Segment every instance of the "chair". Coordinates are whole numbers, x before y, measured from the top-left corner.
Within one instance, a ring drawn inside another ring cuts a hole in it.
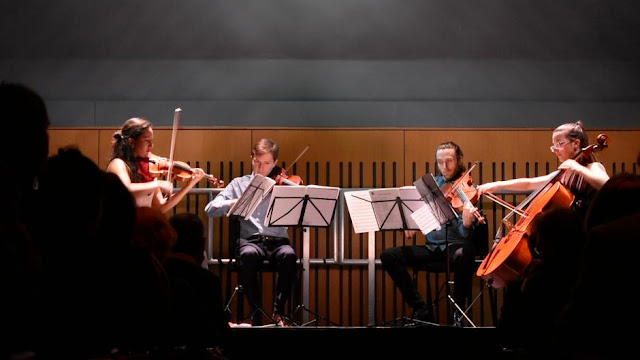
[[[426,302],[428,307],[434,311],[435,319],[439,323],[440,306],[439,308],[440,300],[444,299],[448,301],[448,296],[450,292],[446,285],[455,286],[453,278],[453,269],[450,269],[449,278],[444,280],[439,286],[439,276],[443,274],[446,278],[447,270],[447,261],[433,262],[413,267],[413,280],[417,284],[420,272],[426,272]],[[478,224],[473,241],[475,253],[475,261],[476,269],[481,264],[484,257],[488,252],[488,247],[489,233],[488,224]],[[494,325],[497,321],[496,318],[497,306],[494,293],[490,292],[490,301],[493,317]],[[462,309],[465,313],[472,308],[473,303],[484,293],[482,292],[472,300],[471,295],[466,299],[469,304],[467,309]],[[432,274],[435,274],[434,278],[436,284],[432,284]],[[454,305],[447,302],[447,306],[452,306]],[[464,304],[456,304],[461,307]]]
[[[235,323],[240,323],[251,318],[253,324],[262,324],[263,316],[271,323],[275,324],[277,322],[262,308],[262,296],[260,296],[258,304],[248,304],[256,306],[255,311],[245,316],[244,292],[241,285],[236,285],[225,307],[225,311],[229,317],[229,321],[233,321],[233,317],[231,309],[231,305],[235,298],[237,311]],[[232,281],[232,274],[238,272],[238,262],[236,250],[237,240],[240,236],[240,222],[238,216],[231,216],[229,219],[228,245],[230,260],[227,266],[227,284],[228,290]],[[278,271],[276,264],[266,259],[262,263],[259,270],[260,278],[258,279],[259,283],[263,283],[262,274],[266,272],[274,273],[274,292],[275,290],[275,277]]]

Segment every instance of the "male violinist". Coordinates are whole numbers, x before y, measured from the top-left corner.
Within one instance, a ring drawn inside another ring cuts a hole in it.
[[[420,321],[433,321],[433,314],[419,293],[415,284],[408,271],[408,267],[415,267],[433,263],[439,263],[446,262],[448,252],[451,270],[455,275],[455,283],[453,291],[453,299],[461,309],[465,309],[465,300],[470,297],[475,254],[473,238],[476,232],[478,220],[474,214],[477,210],[471,202],[466,202],[458,217],[436,231],[426,234],[426,245],[411,245],[394,247],[383,250],[380,256],[383,268],[389,275],[401,293],[404,301],[413,309],[413,319]],[[441,143],[437,148],[436,153],[437,166],[440,173],[435,179],[438,186],[442,188],[445,184],[454,182],[466,173],[463,163],[463,153],[460,147],[452,141]],[[461,326],[460,315],[456,310],[453,321],[454,325]],[[405,231],[406,238],[415,236],[415,231]]]
[[[289,241],[287,227],[269,227],[264,225],[271,196],[267,195],[261,202],[248,220],[240,217],[240,236],[237,242],[236,253],[239,269],[239,282],[248,298],[252,309],[251,314],[257,315],[260,294],[257,273],[264,259],[275,262],[278,269],[278,274],[272,319],[276,325],[283,326],[285,318],[285,306],[291,292],[297,269],[297,256]],[[272,139],[261,139],[254,145],[251,154],[253,174],[234,178],[214,199],[205,206],[205,212],[212,217],[223,217],[231,207],[242,195],[257,174],[267,177],[278,162],[279,147]]]

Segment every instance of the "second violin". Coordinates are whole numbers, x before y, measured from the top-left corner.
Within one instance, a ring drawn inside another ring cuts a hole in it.
[[[285,169],[278,166],[275,166],[272,170],[268,177],[269,177],[275,180],[277,185],[302,185],[303,181],[301,177],[296,175],[288,175]]]
[[[276,165],[267,176],[275,180],[277,185],[302,185],[303,181],[301,177],[296,175],[289,175],[286,169],[282,168]],[[309,149],[310,145],[307,145],[292,163],[289,168],[295,164],[305,152]]]

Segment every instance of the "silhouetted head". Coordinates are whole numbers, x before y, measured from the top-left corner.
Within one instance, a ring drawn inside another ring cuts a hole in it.
[[[173,215],[170,219],[170,222],[177,234],[177,239],[172,252],[180,253],[184,253],[193,257],[198,260],[202,258],[205,247],[205,242],[204,225],[201,219],[196,215],[192,213],[181,213]]]
[[[45,103],[41,96],[31,89],[21,84],[5,82],[0,82],[0,119],[5,137],[0,143],[0,168],[3,172],[11,171],[13,177],[18,179],[24,186],[32,186],[35,178],[40,170],[48,155],[49,140],[48,135],[48,128],[50,124]],[[16,140],[20,143],[19,147],[13,145]]]

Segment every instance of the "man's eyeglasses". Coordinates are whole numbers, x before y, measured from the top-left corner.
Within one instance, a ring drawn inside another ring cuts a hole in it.
[[[565,140],[556,143],[549,147],[551,152],[556,152],[554,151],[558,150],[567,143],[569,142],[569,140]]]

